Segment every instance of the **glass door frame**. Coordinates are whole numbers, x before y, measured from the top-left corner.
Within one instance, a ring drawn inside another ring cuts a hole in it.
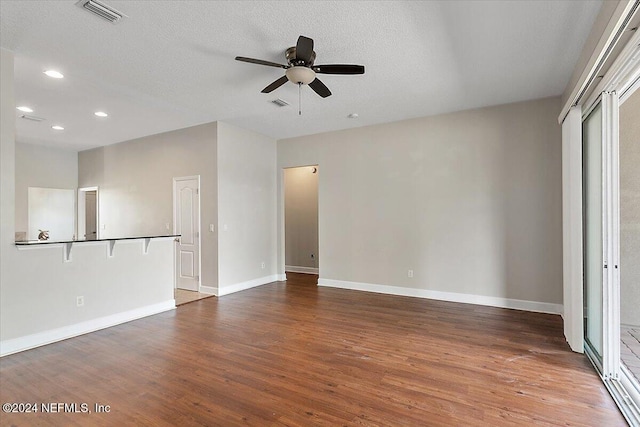
[[[601,121],[602,177],[601,181],[602,199],[602,266],[601,270],[602,276],[602,360],[598,356],[597,351],[592,348],[585,332],[585,351],[604,380],[619,379],[620,351],[619,298],[619,253],[618,174],[618,97],[616,92],[605,92],[601,93],[594,103],[583,112],[583,123],[596,108],[601,105]],[[583,213],[587,210],[583,200]],[[587,242],[586,235],[582,241]]]
[[[595,367],[612,396],[631,425],[640,425],[640,385],[621,362],[620,354],[620,250],[619,173],[619,106],[636,90],[640,90],[640,31],[632,38],[609,71],[583,106],[583,122],[598,105],[602,106],[602,250],[602,311],[602,339],[603,345],[601,362],[587,340],[585,331],[584,350]],[[583,198],[583,215],[585,207]]]

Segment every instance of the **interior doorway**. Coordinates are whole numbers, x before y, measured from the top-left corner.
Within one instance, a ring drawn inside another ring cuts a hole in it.
[[[318,197],[319,169],[318,165],[304,166],[284,169],[284,202],[285,256],[285,272],[312,274],[319,274],[319,236]]]
[[[85,192],[85,238],[88,240],[97,240],[97,211],[96,207],[97,199],[97,195],[95,190]]]
[[[174,222],[173,229],[174,233],[181,236],[176,239],[176,255],[175,266],[176,278],[175,282],[176,288],[191,291],[199,291],[201,286],[200,259],[200,200],[199,196],[200,176],[177,177],[173,179],[173,194]]]
[[[78,194],[77,235],[77,239],[82,240],[96,240],[100,238],[99,227],[99,187],[85,187],[78,189]]]

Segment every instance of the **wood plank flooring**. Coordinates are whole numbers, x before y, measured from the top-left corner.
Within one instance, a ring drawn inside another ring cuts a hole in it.
[[[174,292],[175,304],[177,306],[185,304],[206,298],[210,298],[214,295],[202,293],[195,291],[191,291],[180,289],[175,289]]]
[[[93,413],[1,414],[0,424],[22,426],[52,425],[105,426],[147,425],[160,426],[317,426],[490,426],[525,425],[622,426],[626,423],[586,358],[570,351],[562,336],[562,322],[559,316],[336,289],[315,287],[315,276],[288,274],[289,281],[274,283],[219,298],[209,298],[187,304],[172,311],[0,359],[0,402],[38,402],[87,403]],[[94,413],[95,403],[111,406],[109,413]]]

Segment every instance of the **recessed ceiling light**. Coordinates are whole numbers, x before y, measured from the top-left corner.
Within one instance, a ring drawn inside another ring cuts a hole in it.
[[[98,111],[94,113],[95,116],[100,117],[108,117],[108,114],[107,113],[100,111]]]
[[[55,125],[51,127],[52,129],[57,130],[64,130],[64,127],[57,125]]]
[[[26,106],[20,106],[16,108],[19,109],[17,110],[28,113],[32,113],[33,111],[32,109]]]
[[[47,70],[43,73],[50,77],[58,79],[60,79],[64,77],[61,73],[55,70]]]
[[[360,116],[356,113],[352,113],[347,116],[347,117],[351,119],[354,119],[359,117]]]

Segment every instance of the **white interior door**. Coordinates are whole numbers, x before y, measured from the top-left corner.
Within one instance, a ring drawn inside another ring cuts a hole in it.
[[[185,177],[183,178],[174,178],[174,233],[181,235],[177,240],[176,261],[176,288],[198,292],[200,284],[200,214],[199,191],[199,177]]]

